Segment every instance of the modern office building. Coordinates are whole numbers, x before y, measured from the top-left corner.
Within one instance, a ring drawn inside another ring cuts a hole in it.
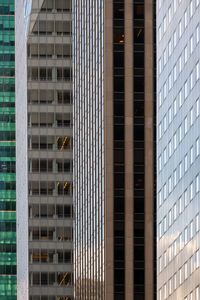
[[[71,29],[72,16],[70,0],[41,0],[28,1],[18,0],[16,4],[16,112],[17,138],[17,209],[18,281],[18,298],[34,300],[73,300],[73,266],[72,261],[73,257],[73,225],[72,170],[73,166],[72,135],[73,131],[72,126],[72,69],[71,46],[72,42]]]
[[[154,47],[155,5],[154,1],[132,0],[119,1],[111,0],[87,1],[73,0],[73,52],[74,58],[73,69],[74,91],[74,208],[75,220],[74,249],[74,271],[75,299],[135,300],[154,299],[156,295],[155,280],[155,215],[155,187],[154,183],[155,171],[155,137],[154,133],[155,115],[155,84]]]
[[[168,299],[195,300],[200,299],[200,249],[200,225],[199,221],[200,215],[200,170],[199,166],[200,158],[200,122],[199,111],[200,71],[200,1],[196,0],[175,0],[165,1],[159,0],[157,4],[157,87],[157,140],[158,144],[157,151],[157,204],[158,208],[157,223],[157,271],[158,275],[157,292],[158,300]]]
[[[16,197],[15,152],[15,43],[14,20],[14,0],[7,0],[0,3],[0,299],[16,300],[17,287],[16,270]]]

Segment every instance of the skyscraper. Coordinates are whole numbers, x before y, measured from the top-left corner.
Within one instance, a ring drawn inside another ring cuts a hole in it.
[[[127,300],[155,299],[155,283],[154,279],[155,271],[154,209],[155,197],[154,186],[155,166],[154,162],[155,148],[154,142],[155,92],[154,79],[155,75],[154,56],[154,21],[155,3],[151,1],[134,1],[130,0],[120,1],[86,1],[74,0],[73,5],[73,45],[74,65],[73,69],[74,89],[74,211],[75,215],[74,256],[75,272],[74,276],[75,292],[76,299]]]
[[[16,5],[16,30],[18,42],[16,46],[17,56],[16,74],[17,78],[17,162],[17,202],[19,255],[18,260],[18,281],[19,299],[42,300],[73,300],[73,267],[72,263],[73,247],[73,225],[72,218],[73,214],[72,183],[73,154],[72,149],[72,88],[71,27],[72,17],[70,0],[54,0],[35,1],[19,1]]]
[[[157,253],[157,263],[158,280],[157,290],[158,300],[169,299],[198,300],[200,296],[199,277],[200,242],[199,237],[199,216],[200,212],[199,195],[200,184],[199,165],[200,154],[199,133],[200,120],[199,116],[200,64],[199,22],[200,8],[200,1],[188,0],[184,1],[178,0],[165,1],[159,0],[157,7],[157,38],[158,42],[157,53],[157,88],[158,92],[157,107],[157,140],[158,144],[157,151],[157,203],[158,207],[157,224],[157,238],[158,242]]]
[[[16,194],[15,157],[15,47],[14,16],[14,0],[8,0],[0,3],[0,299],[16,300]]]

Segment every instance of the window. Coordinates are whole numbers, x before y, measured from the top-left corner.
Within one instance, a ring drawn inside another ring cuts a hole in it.
[[[164,190],[164,200],[166,200],[167,196],[167,190],[166,183],[165,183],[163,188]]]
[[[199,230],[199,215],[196,215],[195,222],[195,227],[197,233]]]
[[[166,30],[167,24],[166,17],[166,15],[163,20],[163,26],[164,30],[163,28],[165,34]]]
[[[184,63],[186,64],[188,58],[188,54],[187,45],[186,46],[184,49]]]
[[[188,275],[188,267],[186,262],[184,266],[184,271],[185,279],[187,279]]]
[[[196,28],[196,42],[198,45],[199,41],[199,24]],[[198,0],[198,1],[199,1],[200,0]]]
[[[164,267],[168,266],[167,265],[167,252],[165,250],[164,255]]]
[[[179,73],[181,73],[182,69],[182,57],[180,55],[179,60]]]
[[[168,48],[169,58],[171,56],[172,52],[172,43],[170,39],[168,46]]]
[[[176,81],[177,77],[177,70],[176,63],[173,70],[174,76],[174,83]]]
[[[177,182],[177,170],[175,170],[174,173],[174,186],[176,186]]]
[[[183,106],[182,105],[182,91],[180,89],[179,94],[178,98],[179,96],[179,107]]]
[[[194,150],[193,145],[190,150],[190,163],[191,165],[194,161]]]
[[[196,300],[199,300],[199,287],[197,287],[196,290]]]
[[[179,199],[179,214],[183,213],[182,212],[183,207],[182,200],[182,195]]]
[[[158,31],[159,41],[161,41],[162,37],[162,29],[160,24]]]
[[[182,33],[182,22],[180,20],[179,25],[179,39],[181,37]]]
[[[172,259],[172,246],[170,246],[169,249],[169,263]]]
[[[187,226],[184,230],[184,243],[187,244],[188,238],[188,231]]]
[[[163,120],[164,126],[164,133],[167,129],[167,118],[165,114],[164,118],[164,122]]]
[[[164,226],[163,224],[164,232],[164,234],[167,230],[167,219],[165,215],[163,222]]]
[[[169,125],[172,121],[172,107],[170,107],[168,112],[169,116],[168,115]]]
[[[174,150],[176,150],[177,146],[177,134],[175,132],[174,137]]]
[[[192,54],[194,49],[194,45],[193,36],[191,36],[190,41],[190,53]]]
[[[187,115],[184,120],[184,133],[186,134],[188,129],[187,126]]]
[[[191,0],[190,3],[190,19],[193,15],[193,0]]]
[[[199,175],[197,175],[196,178],[196,193],[200,192],[199,191]]]
[[[199,114],[199,99],[197,99],[196,104],[196,115],[198,118]]]
[[[184,25],[186,29],[187,26],[187,9],[184,14]]]
[[[200,252],[199,249],[196,253],[196,268],[200,267],[199,266],[199,256]]]
[[[170,72],[169,79],[168,86],[169,84],[169,90],[171,90],[172,86],[172,76]]]
[[[172,16],[172,12],[171,5],[168,9],[168,18],[169,24],[171,22]]]
[[[177,112],[177,99],[175,99],[174,102],[174,116],[176,116]]]
[[[158,197],[159,201],[158,199],[159,205],[160,207],[162,203],[162,196],[161,189],[158,194]]]
[[[174,277],[174,290],[176,290],[177,286],[177,274],[175,272]]]
[[[184,92],[185,100],[187,98],[188,94],[188,85],[187,80],[184,85]]]
[[[175,239],[174,244],[174,256],[176,256],[177,252],[177,241]]]
[[[170,210],[169,213],[168,218],[169,226],[173,225],[172,224],[172,210]]]
[[[184,167],[185,173],[187,171],[188,167],[188,160],[187,153],[184,158]]]
[[[175,49],[177,42],[177,35],[176,30],[173,35],[174,47]]]
[[[172,189],[172,178],[170,176],[169,180],[169,184],[168,182],[169,188],[169,193],[171,193]]]
[[[191,183],[190,186],[190,201],[192,201],[193,197],[193,183]]]
[[[169,157],[171,157],[172,153],[172,141],[170,139],[169,144]]]
[[[196,156],[198,156],[200,152],[199,149],[199,144],[200,146],[199,141],[199,137],[196,141]]]
[[[179,167],[179,179],[183,178],[182,177],[182,162],[180,162]]]
[[[187,188],[184,192],[184,206],[186,207],[188,205],[188,201]]]
[[[167,149],[165,147],[164,152],[163,156],[164,154],[164,158],[163,161],[164,159],[164,164],[168,163],[167,162]]]
[[[181,142],[182,138],[182,128],[183,127],[179,126],[179,142]]]
[[[172,279],[170,279],[169,282],[169,295],[171,295],[172,291]]]
[[[192,90],[194,84],[193,77],[193,71],[190,75],[190,90]]]
[[[196,66],[196,80],[199,80],[199,61]]]
[[[194,238],[193,237],[193,220],[190,224],[190,239]]]
[[[159,260],[159,272],[163,271],[162,270],[162,257],[160,255]]]
[[[174,209],[174,220],[176,220],[177,216],[177,204],[175,202],[174,207],[173,211]]]

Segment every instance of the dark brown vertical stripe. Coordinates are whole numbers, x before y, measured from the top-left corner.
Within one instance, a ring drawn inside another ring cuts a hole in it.
[[[153,83],[154,78],[153,67],[154,69],[153,60],[153,1],[152,0],[146,0],[145,3],[145,294],[145,298],[149,300],[153,300],[154,287],[153,286],[153,274],[154,276],[153,268],[154,264],[153,263],[154,258],[153,253],[154,231],[153,225],[154,221],[154,215],[153,206],[154,200],[153,187],[154,173],[153,156],[154,152],[153,133],[154,120],[153,119],[153,100],[154,98]]]
[[[132,300],[133,298],[133,236],[133,0],[125,0],[125,300]]]

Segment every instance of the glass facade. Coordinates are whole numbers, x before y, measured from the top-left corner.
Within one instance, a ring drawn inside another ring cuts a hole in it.
[[[200,252],[200,232],[199,224],[200,202],[200,185],[199,163],[200,157],[199,138],[200,114],[199,108],[200,72],[200,36],[199,29],[200,1],[189,0],[185,1],[167,1],[158,0],[157,5],[157,38],[158,42],[157,55],[157,82],[158,86],[157,109],[157,181],[157,205],[158,209],[157,222],[157,275],[158,280],[157,295],[157,300],[166,299],[197,300],[200,296],[199,280],[200,270],[199,266]]]
[[[0,299],[15,300],[16,298],[16,197],[15,152],[15,43],[14,20],[14,0],[6,0],[0,2]]]

